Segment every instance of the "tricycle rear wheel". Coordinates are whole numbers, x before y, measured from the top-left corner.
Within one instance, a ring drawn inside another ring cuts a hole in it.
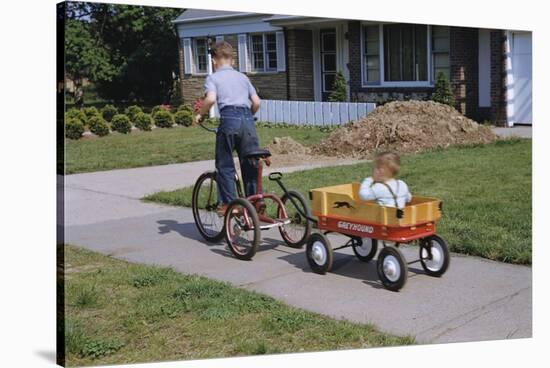
[[[324,234],[318,233],[313,233],[307,238],[306,253],[307,261],[313,271],[320,274],[324,274],[331,270],[333,259],[333,251],[329,240]]]
[[[376,239],[364,238],[352,238],[352,248],[356,257],[363,262],[368,262],[373,259],[376,254],[378,247],[378,243]]]
[[[445,273],[449,266],[450,262],[450,255],[447,244],[442,238],[437,235],[433,235],[420,240],[419,255],[421,264],[425,272],[430,276],[439,277]]]
[[[228,205],[225,215],[224,226],[226,238],[229,248],[236,258],[243,260],[249,260],[255,255],[261,239],[261,232],[258,215],[253,205],[247,200],[243,198],[237,198]]]
[[[380,280],[385,288],[392,291],[398,291],[404,286],[407,280],[407,273],[408,271],[405,259],[400,250],[392,246],[386,246],[380,252],[377,261],[377,272]]]

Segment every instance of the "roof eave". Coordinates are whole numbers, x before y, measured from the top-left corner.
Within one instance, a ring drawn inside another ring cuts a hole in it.
[[[178,20],[178,19],[173,20],[172,23],[175,24],[189,23],[204,22],[215,20],[234,18],[244,17],[257,16],[262,14],[252,13],[241,13],[239,14],[224,15],[205,17],[195,18]]]

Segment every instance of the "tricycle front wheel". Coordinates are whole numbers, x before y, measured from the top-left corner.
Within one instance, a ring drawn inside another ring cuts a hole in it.
[[[312,270],[317,273],[324,274],[330,270],[332,266],[333,256],[333,251],[330,242],[326,236],[320,233],[313,233],[307,238],[306,254],[307,260]]]
[[[449,266],[450,262],[450,254],[446,242],[440,237],[436,235],[432,235],[420,241],[419,254],[421,264],[426,273],[431,276],[439,277],[445,273]]]
[[[311,232],[311,222],[305,217],[301,213],[310,216],[310,211],[306,201],[300,193],[295,191],[289,191],[280,198],[290,222],[291,223],[280,226],[279,229],[281,236],[287,245],[294,248],[302,248]],[[283,219],[283,208],[279,206],[278,211],[278,217]]]
[[[404,286],[407,280],[407,273],[408,271],[406,262],[400,250],[392,246],[386,246],[380,252],[377,261],[377,272],[380,280],[386,289],[393,291],[398,291]]]

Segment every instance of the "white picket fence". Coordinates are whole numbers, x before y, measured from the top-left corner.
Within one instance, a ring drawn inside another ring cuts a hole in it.
[[[304,101],[262,100],[260,109],[255,115],[258,121],[277,123],[283,123],[299,125],[335,125],[344,124],[361,118],[374,110],[376,106],[374,103],[331,102]],[[219,116],[217,109],[214,116]]]

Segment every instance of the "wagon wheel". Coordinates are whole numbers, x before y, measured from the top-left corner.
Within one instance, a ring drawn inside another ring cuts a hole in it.
[[[333,258],[333,253],[331,245],[327,237],[320,233],[313,233],[307,238],[306,254],[307,260],[312,270],[317,273],[324,274],[331,270]]]
[[[378,243],[376,239],[364,238],[352,238],[352,248],[356,257],[363,262],[369,262],[376,254],[378,247]]]
[[[197,229],[204,239],[210,242],[218,242],[224,237],[223,226],[223,218],[217,214],[218,200],[218,190],[216,176],[216,172],[212,171],[203,174],[198,178],[193,189],[192,198],[192,209],[193,215]]]
[[[446,242],[440,237],[436,235],[432,235],[420,241],[419,254],[421,264],[426,273],[431,276],[439,277],[445,273],[449,266],[450,262],[450,254]]]
[[[293,191],[289,191],[280,199],[285,207],[290,224],[286,224],[279,227],[280,234],[288,246],[295,248],[301,248],[305,243],[311,232],[311,222],[300,213],[300,211],[307,215],[310,215],[310,211],[306,201],[300,193]],[[283,218],[282,208],[278,207],[278,217]],[[295,204],[300,207],[297,210]]]
[[[398,291],[404,286],[407,280],[407,265],[403,256],[400,250],[394,247],[389,246],[382,249],[379,254],[377,262],[377,272],[380,279],[385,288],[392,291]]]
[[[243,260],[250,260],[255,254],[259,245],[261,237],[261,230],[259,225],[259,221],[257,213],[255,209],[249,201],[243,198],[237,198],[228,205],[225,216],[224,225],[226,238],[229,248],[236,258]]]

